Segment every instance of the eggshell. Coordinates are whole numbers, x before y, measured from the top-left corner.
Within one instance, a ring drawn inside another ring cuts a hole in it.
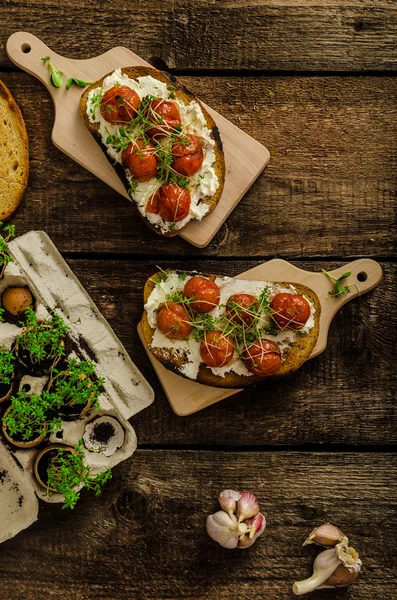
[[[33,297],[29,289],[25,287],[7,287],[2,296],[2,304],[5,310],[15,317],[21,316],[28,307],[33,308]]]

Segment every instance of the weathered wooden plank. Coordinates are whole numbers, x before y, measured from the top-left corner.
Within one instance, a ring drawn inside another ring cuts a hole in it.
[[[25,117],[30,138],[31,172],[28,193],[15,219],[19,232],[33,228],[44,228],[62,251],[133,252],[178,255],[182,253],[225,256],[350,256],[360,255],[387,256],[394,252],[397,152],[397,80],[393,78],[341,77],[181,78],[185,83],[213,107],[268,147],[272,156],[269,165],[221,229],[213,243],[203,250],[196,249],[179,239],[163,239],[150,231],[127,201],[54,148],[50,139],[53,118],[52,103],[45,89],[28,74],[5,73],[1,75],[19,102]]]
[[[397,355],[395,341],[397,318],[393,307],[396,290],[396,264],[383,263],[384,278],[374,291],[346,305],[336,317],[331,326],[327,350],[321,355],[310,361],[290,379],[245,391],[194,415],[183,418],[174,415],[139,340],[136,329],[143,309],[142,288],[147,278],[157,270],[156,264],[164,269],[182,267],[190,270],[196,268],[215,273],[235,275],[256,265],[256,261],[189,261],[169,262],[152,260],[144,263],[140,261],[100,261],[70,260],[69,264],[118,335],[133,359],[155,389],[156,397],[154,404],[134,418],[133,423],[141,444],[172,445],[192,444],[234,446],[316,444],[392,444],[397,442],[395,390]],[[342,263],[300,262],[296,266],[313,271],[336,268]]]
[[[55,597],[61,600],[163,600],[181,598],[192,600],[263,600],[292,600],[291,583],[310,575],[312,562],[320,549],[300,546],[313,527],[328,520],[339,525],[359,552],[363,562],[362,578],[347,591],[322,591],[309,595],[314,600],[348,597],[352,600],[394,600],[396,585],[396,455],[385,454],[321,453],[255,453],[163,451],[137,451],[131,461],[124,462],[115,469],[114,478],[101,496],[97,498],[85,495],[74,512],[61,510],[59,506],[43,506],[38,523],[0,547],[0,571],[3,600],[36,600]],[[221,489],[230,488],[251,490],[257,494],[268,524],[264,534],[253,547],[244,551],[223,549],[209,538],[205,531],[206,515],[218,510],[216,498]]]
[[[45,43],[59,53],[78,58],[88,58],[118,45],[126,46],[147,60],[158,59],[169,68],[186,69],[323,70],[396,70],[396,52],[397,16],[394,3],[386,0],[356,1],[331,0],[319,3],[312,0],[266,2],[258,0],[248,2],[232,0],[213,1],[195,0],[188,2],[169,0],[153,2],[136,1],[133,8],[121,0],[93,5],[89,0],[73,0],[60,8],[49,0],[25,0],[3,5],[0,65],[10,65],[5,53],[5,42],[10,34],[23,28],[42,38]]]

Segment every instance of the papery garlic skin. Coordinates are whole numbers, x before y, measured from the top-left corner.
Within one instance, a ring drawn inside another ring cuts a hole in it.
[[[237,501],[236,514],[239,521],[240,522],[253,517],[259,513],[259,504],[257,499],[252,493],[248,492],[241,492],[240,499]]]
[[[335,526],[329,523],[321,525],[313,530],[305,541],[303,546],[313,543],[319,545],[329,548],[335,547],[345,537],[342,531],[341,531]]]
[[[342,563],[336,569],[332,575],[326,580],[324,584],[318,587],[317,589],[328,589],[333,588],[344,587],[354,582],[358,578],[360,571],[350,571],[348,567],[345,567]]]
[[[239,537],[245,534],[247,530],[247,525],[244,523],[239,523],[235,515],[230,515],[222,510],[214,514],[207,517],[206,526],[207,531],[211,538],[225,548],[232,549],[237,547],[239,539]]]
[[[330,587],[339,587],[347,585],[356,579],[361,570],[362,561],[358,558],[358,554],[354,548],[348,546],[348,539],[345,535],[340,543],[334,548],[321,552],[316,558],[313,565],[313,575],[309,578],[299,582],[295,582],[293,586],[293,592],[297,595],[302,595],[307,593],[316,589],[322,589]],[[340,570],[340,566],[345,567],[349,572],[357,575],[350,582],[351,577],[346,575],[346,572]],[[338,577],[339,584],[330,585],[328,582],[335,573],[334,581]],[[345,583],[340,583],[342,573],[345,574]],[[336,573],[339,568],[338,575]]]
[[[238,548],[244,549],[252,545],[256,540],[263,532],[266,526],[266,521],[265,517],[262,513],[258,513],[254,518],[249,519],[245,522],[248,528],[247,533],[240,538],[238,544]]]
[[[241,495],[240,493],[233,490],[225,490],[218,495],[218,500],[221,507],[224,510],[231,516],[235,512],[236,508],[236,502],[240,499]]]

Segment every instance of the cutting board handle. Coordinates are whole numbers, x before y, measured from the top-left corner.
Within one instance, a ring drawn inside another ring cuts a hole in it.
[[[54,89],[50,82],[50,72],[48,66],[43,63],[41,59],[47,56],[51,56],[51,60],[57,67],[57,57],[62,58],[45,45],[39,38],[27,32],[21,31],[13,34],[9,37],[6,46],[6,50],[9,57],[16,65],[34,76],[42,82],[53,96]]]

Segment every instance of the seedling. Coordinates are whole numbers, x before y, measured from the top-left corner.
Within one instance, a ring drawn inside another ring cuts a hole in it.
[[[72,77],[68,79],[66,86],[66,90],[69,90],[70,88],[73,84],[79,87],[83,88],[87,86],[88,85],[90,85],[95,82],[89,81],[85,81]]]
[[[79,361],[71,357],[65,370],[60,372],[55,369],[51,370],[54,377],[51,386],[50,391],[53,398],[52,403],[58,409],[78,405],[83,407],[90,403],[98,410],[101,410],[98,400],[104,382],[104,378],[97,378],[94,364],[88,361]]]
[[[10,255],[9,250],[8,243],[15,235],[15,225],[7,225],[3,228],[6,236],[0,236],[0,277],[1,277],[8,263],[14,261],[13,257]],[[0,227],[3,227],[3,222],[0,220]]]
[[[20,324],[26,326],[22,334],[16,338],[16,348],[25,350],[33,364],[37,364],[43,363],[46,359],[55,361],[65,354],[63,339],[69,329],[60,316],[54,313],[52,319],[41,323],[37,322],[36,314],[30,307],[25,310],[26,319],[25,323]]]
[[[350,287],[347,285],[343,286],[340,282],[350,276],[351,272],[345,273],[339,277],[335,277],[328,272],[322,268],[322,273],[323,273],[332,280],[335,284],[336,289],[328,292],[331,297],[338,297],[346,294],[350,292]]]
[[[50,61],[50,56],[45,57],[41,59],[45,65],[46,63],[50,70],[50,81],[53,86],[57,88],[58,88],[62,87],[63,83],[63,73],[54,66]]]
[[[11,398],[11,407],[8,413],[2,420],[6,426],[8,435],[14,439],[22,439],[22,441],[27,442],[46,434],[47,432],[52,433],[63,424],[60,418],[49,419],[48,415],[52,407],[49,397],[34,395],[27,396],[25,392],[19,391],[16,395]]]
[[[99,495],[103,486],[112,476],[111,469],[104,472],[93,475],[90,474],[90,467],[84,463],[84,453],[82,449],[82,440],[80,440],[75,448],[76,454],[64,449],[56,449],[51,454],[47,470],[47,495],[51,496],[54,492],[59,493],[63,496],[64,502],[62,508],[74,508],[80,496],[80,492],[76,489],[83,484],[86,488],[94,490],[95,495]]]
[[[14,355],[9,351],[0,348],[0,385],[11,385],[11,381],[13,376],[15,359]]]

